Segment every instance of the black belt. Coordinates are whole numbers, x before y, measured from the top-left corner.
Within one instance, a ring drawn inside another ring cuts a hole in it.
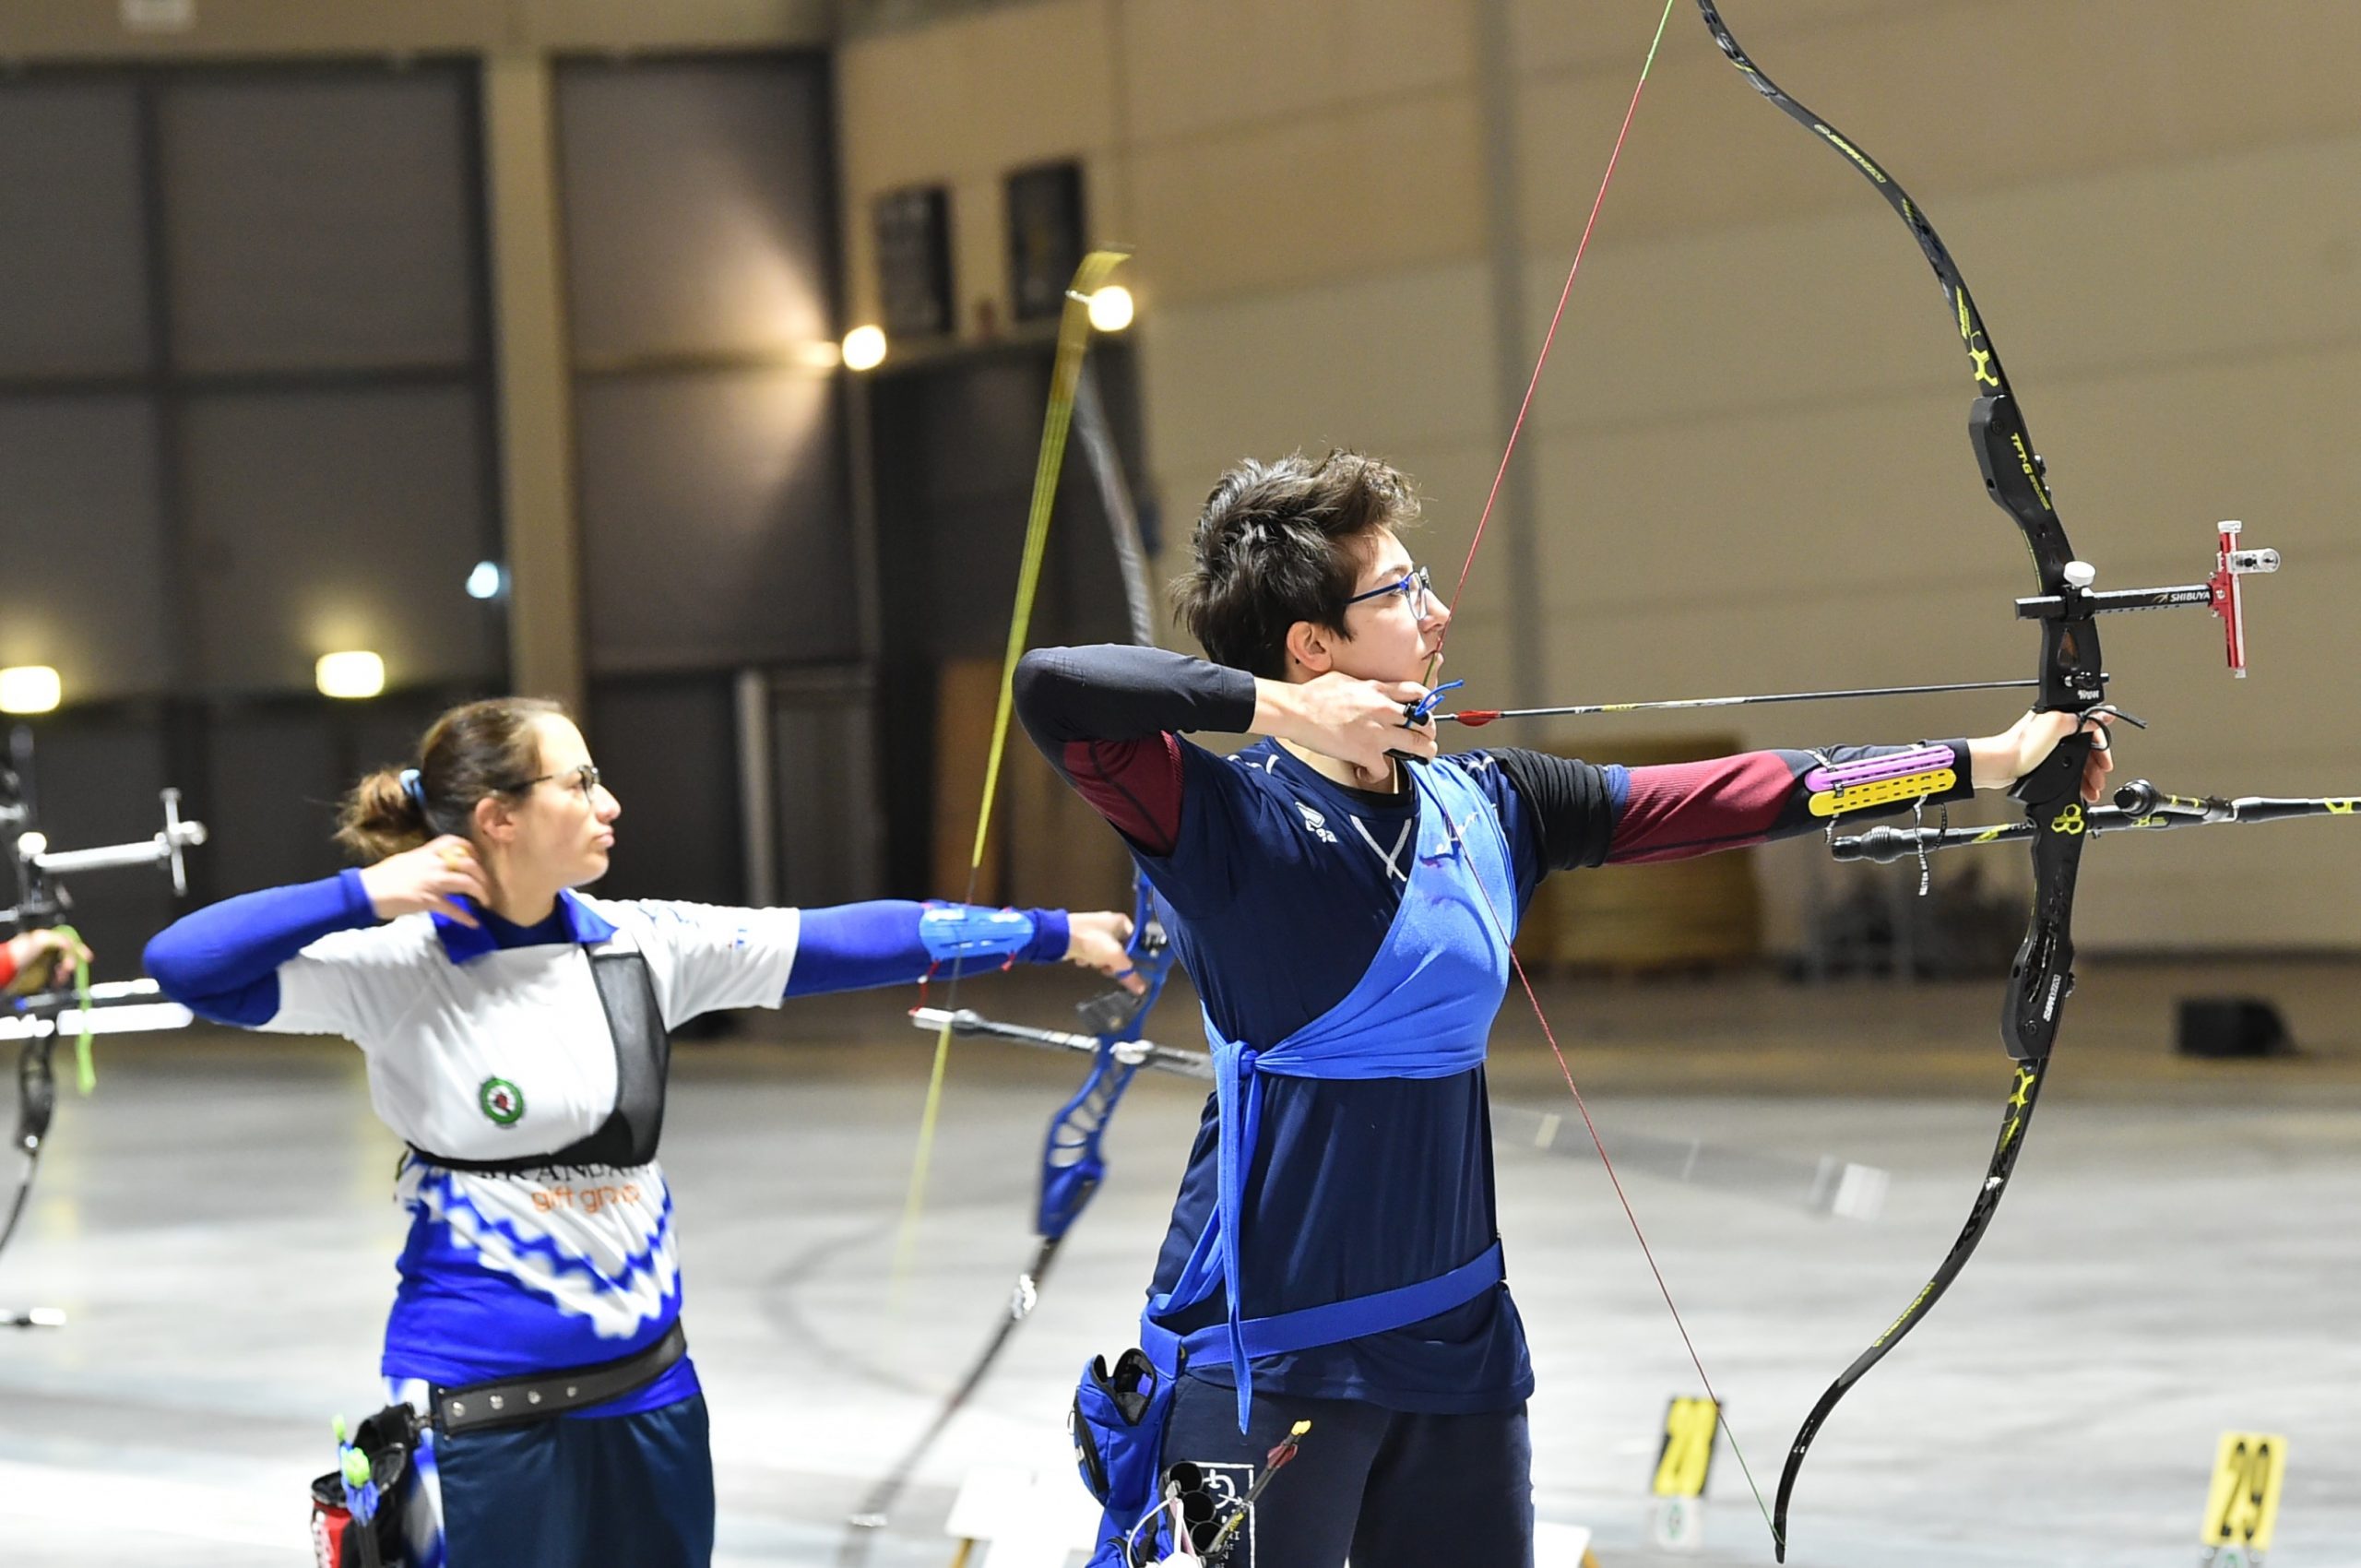
[[[618,1398],[651,1384],[685,1356],[685,1332],[677,1317],[662,1338],[646,1349],[611,1362],[453,1387],[435,1385],[431,1390],[432,1420],[438,1435],[445,1436],[524,1424]]]

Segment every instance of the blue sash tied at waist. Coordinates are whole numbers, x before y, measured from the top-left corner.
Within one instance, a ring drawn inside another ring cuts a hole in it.
[[[1217,1100],[1216,1205],[1171,1289],[1151,1299],[1142,1321],[1142,1346],[1169,1373],[1180,1356],[1225,1350],[1235,1377],[1241,1432],[1252,1410],[1252,1359],[1306,1349],[1405,1326],[1449,1310],[1500,1284],[1503,1277],[1500,1243],[1439,1275],[1400,1287],[1252,1320],[1242,1314],[1240,1238],[1247,1173],[1259,1141],[1264,1076],[1344,1080],[1448,1078],[1480,1065],[1510,973],[1509,947],[1517,909],[1507,847],[1490,802],[1456,762],[1447,758],[1408,770],[1419,796],[1412,860],[1394,919],[1366,972],[1341,1002],[1284,1039],[1262,1050],[1228,1039],[1207,1015]],[[1226,1293],[1226,1321],[1181,1336],[1158,1322],[1206,1301],[1217,1288]]]

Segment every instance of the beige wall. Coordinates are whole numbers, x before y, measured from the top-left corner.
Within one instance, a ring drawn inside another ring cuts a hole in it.
[[[1942,3],[1927,0],[1731,1],[1728,18],[1770,74],[1839,125],[1923,198],[1967,274],[2050,464],[2064,517],[2104,587],[2194,580],[2209,566],[2213,521],[2238,516],[2289,567],[2250,585],[2252,679],[2226,677],[2213,621],[2189,612],[2109,619],[2103,626],[2117,697],[2155,727],[2125,742],[2125,767],[2184,792],[2314,794],[2361,790],[2353,675],[2361,474],[2361,8],[2338,0]],[[952,184],[963,322],[986,297],[1006,320],[1000,176],[1050,156],[1086,160],[1096,236],[1134,244],[1153,481],[1179,534],[1218,468],[1238,455],[1349,442],[1388,454],[1418,477],[1429,498],[1428,558],[1455,570],[1504,438],[1500,373],[1535,345],[1497,343],[1491,234],[1522,233],[1530,336],[1546,323],[1657,12],[1649,0],[1507,0],[1513,80],[1488,80],[1477,0],[1042,0],[846,42],[840,53],[849,275],[856,317],[872,310],[868,197],[908,182]],[[1750,91],[1679,0],[1518,461],[1537,497],[1541,669],[1527,688],[1579,701],[2028,673],[2035,644],[2007,601],[2031,589],[2012,526],[1983,498],[1964,432],[1969,387],[1940,298],[1906,233],[1855,172]],[[2361,837],[2332,820],[2100,845],[2085,863],[2080,933],[2090,945],[2354,946],[2361,941]],[[1974,698],[1734,715],[1750,744],[1897,740],[2003,725],[2011,705]],[[1454,673],[1499,688],[1509,601],[1496,542],[1478,562],[1453,641]],[[1765,855],[1774,937],[1790,938],[1821,852],[1798,843]],[[1667,719],[1533,737],[1576,747],[1692,728]],[[1519,139],[1501,160],[1482,135],[1489,90],[1509,92]],[[1513,170],[1513,211],[1489,205],[1500,169]]]
[[[313,53],[481,52],[498,50],[720,49],[824,43],[830,38],[831,0],[21,0],[0,7],[0,58],[118,60],[143,57],[248,55],[278,57]]]

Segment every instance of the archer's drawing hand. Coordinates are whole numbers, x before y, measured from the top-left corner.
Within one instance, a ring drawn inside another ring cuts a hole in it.
[[[2096,738],[2084,765],[2080,792],[2084,802],[2097,803],[2105,794],[2106,775],[2113,769],[2111,715],[2104,713],[2082,716],[2064,711],[2035,711],[2026,713],[2010,730],[1999,735],[1970,742],[1975,787],[1980,790],[2005,790],[2039,766],[2063,740],[2083,730],[2095,731]]]
[[[1369,787],[1382,788],[1391,779],[1394,754],[1428,761],[1438,754],[1435,726],[1431,719],[1411,728],[1404,723],[1405,707],[1426,697],[1429,688],[1418,683],[1369,681],[1331,671],[1302,683],[1258,679],[1255,731],[1277,737],[1351,766]]]
[[[452,900],[462,895],[481,905],[489,901],[484,875],[469,840],[457,835],[445,835],[416,849],[391,856],[363,870],[359,873],[374,910],[382,920],[423,910],[436,912],[469,927],[481,924],[472,913]]]
[[[1068,912],[1069,945],[1063,956],[1064,961],[1102,973],[1117,980],[1125,990],[1135,995],[1145,992],[1146,980],[1137,973],[1126,947],[1134,930],[1131,915],[1114,911],[1072,911]]]
[[[65,981],[77,963],[88,964],[93,956],[89,949],[77,939],[58,931],[44,929],[21,932],[5,943],[16,977],[7,989],[23,993],[53,989]]]

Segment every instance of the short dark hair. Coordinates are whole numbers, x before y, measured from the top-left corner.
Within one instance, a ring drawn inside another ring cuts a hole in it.
[[[1216,662],[1271,679],[1285,676],[1287,631],[1297,622],[1309,622],[1344,636],[1345,611],[1366,562],[1366,541],[1378,529],[1400,529],[1417,522],[1420,504],[1408,480],[1387,463],[1361,453],[1334,449],[1316,460],[1298,452],[1271,462],[1245,459],[1224,473],[1210,493],[1193,530],[1192,568],[1172,585],[1177,616]]]

